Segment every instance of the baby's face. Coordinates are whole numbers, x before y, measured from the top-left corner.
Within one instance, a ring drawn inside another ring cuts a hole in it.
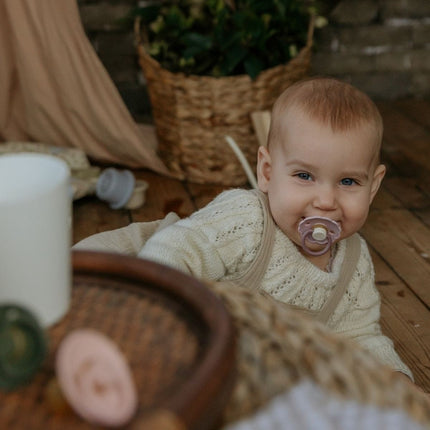
[[[359,230],[366,220],[370,206],[385,173],[385,167],[377,164],[377,150],[374,134],[370,127],[362,127],[344,132],[333,132],[331,128],[308,118],[303,114],[297,114],[285,124],[284,140],[278,143],[268,152],[266,148],[260,148],[258,163],[258,183],[261,190],[267,193],[273,218],[282,231],[299,247],[301,242],[298,230],[299,222],[308,216],[323,216],[338,222],[342,229],[340,239],[346,238]]]

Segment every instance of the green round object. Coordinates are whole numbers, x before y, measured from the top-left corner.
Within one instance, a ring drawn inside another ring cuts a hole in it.
[[[47,343],[45,334],[39,323],[32,313],[21,306],[10,304],[0,305],[0,389],[4,391],[10,391],[25,383],[29,382],[42,363],[47,353]]]

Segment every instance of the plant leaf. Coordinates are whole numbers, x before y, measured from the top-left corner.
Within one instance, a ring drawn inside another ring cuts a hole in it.
[[[203,50],[207,50],[211,48],[212,44],[212,40],[210,36],[205,36],[198,33],[192,32],[191,33],[187,33],[182,36],[181,41],[186,45],[189,47],[197,47],[202,49]]]
[[[236,67],[243,59],[248,53],[248,50],[239,44],[235,44],[225,53],[224,58],[221,64],[221,70],[223,75],[228,75],[232,73]]]
[[[264,63],[261,59],[254,55],[248,55],[244,60],[244,66],[246,73],[252,78],[250,79],[255,79],[258,75],[264,68]]]
[[[298,51],[305,45],[309,19],[309,6],[316,5],[316,0],[234,0],[234,8],[224,0],[162,0],[140,11],[134,9],[135,16],[147,14],[141,23],[146,26],[148,45],[155,44],[154,57],[164,67],[172,71],[181,71],[187,74],[191,74],[223,76],[247,73],[254,78],[264,69],[288,62],[291,57],[290,46],[296,46]]]

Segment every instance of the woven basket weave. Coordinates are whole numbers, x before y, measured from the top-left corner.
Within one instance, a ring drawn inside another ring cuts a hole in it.
[[[292,388],[305,379],[309,379],[328,392],[340,398],[385,409],[394,409],[404,412],[415,421],[430,429],[430,401],[427,395],[407,381],[405,377],[380,364],[375,358],[351,340],[332,333],[328,328],[275,300],[266,293],[251,291],[227,282],[207,283],[210,289],[218,294],[232,316],[239,334],[237,355],[238,377],[224,414],[225,423],[230,423],[253,414],[276,396]]]
[[[297,56],[286,64],[277,66],[263,71],[254,81],[247,75],[242,75],[218,78],[206,76],[187,76],[181,73],[173,73],[165,69],[154,59],[148,55],[140,37],[139,21],[136,21],[135,31],[139,61],[146,79],[159,145],[159,154],[169,169],[176,177],[197,183],[208,183],[226,185],[242,185],[246,183],[247,178],[238,160],[225,141],[225,135],[230,135],[236,142],[252,166],[255,165],[258,146],[258,142],[252,127],[250,116],[251,112],[269,109],[282,91],[293,83],[307,75],[310,65],[314,25],[312,18],[309,27],[307,45],[300,50]]]

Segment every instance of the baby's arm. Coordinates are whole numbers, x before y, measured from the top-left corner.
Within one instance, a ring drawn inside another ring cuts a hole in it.
[[[405,365],[396,352],[392,341],[382,333],[380,326],[380,308],[381,302],[379,293],[375,285],[373,264],[365,242],[362,238],[361,247],[362,251],[356,271],[344,297],[343,298],[329,323],[335,331],[355,340],[364,348],[369,351],[381,362],[395,370],[406,374],[409,378],[413,379],[410,369]]]
[[[358,342],[363,348],[367,350],[382,363],[389,366],[394,370],[402,373],[408,376],[413,381],[413,376],[411,371],[403,362],[398,355],[394,348],[393,342],[386,336],[382,334],[379,322],[375,321],[367,326],[362,326],[358,325],[348,333],[347,330],[344,334]]]
[[[253,193],[243,190],[231,190],[221,194],[211,203],[188,218],[183,219],[153,235],[139,252],[139,257],[150,259],[204,279],[218,280],[222,278],[228,278],[245,269],[253,259],[260,242],[263,227],[262,220],[262,210],[257,196]]]
[[[225,266],[217,250],[209,240],[197,229],[194,230],[187,219],[184,226],[184,221],[180,221],[157,232],[148,240],[143,248],[139,252],[137,256],[164,264],[181,271],[200,278],[211,279],[215,280],[221,278],[225,272]]]

